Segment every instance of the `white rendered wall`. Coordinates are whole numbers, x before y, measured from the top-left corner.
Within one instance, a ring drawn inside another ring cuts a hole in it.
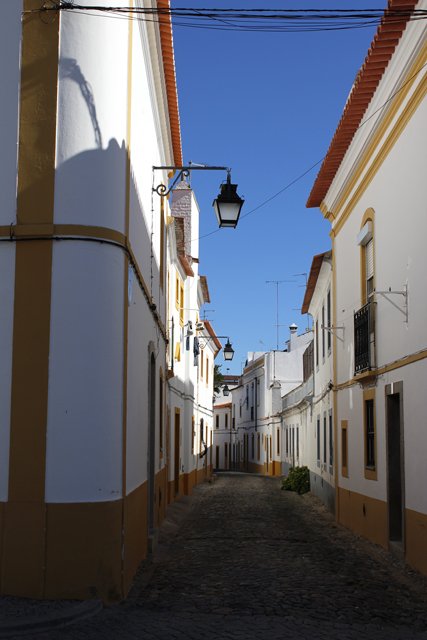
[[[20,80],[20,58],[22,26],[21,21],[22,1],[7,2],[7,19],[0,20],[0,56],[3,63],[0,69],[0,82],[1,90],[0,113],[0,198],[1,202],[0,215],[0,225],[9,225],[15,221],[16,209],[17,144],[18,136],[18,113]]]
[[[96,243],[62,242],[53,245],[52,292],[46,468],[46,502],[89,502],[113,500],[121,497],[122,481],[122,427],[124,254],[121,249]]]
[[[57,172],[55,186],[55,224],[76,224],[100,226],[124,232],[124,211],[125,197],[128,76],[128,21],[115,19],[99,15],[95,17],[74,12],[62,12],[61,17],[59,74],[57,140]]]
[[[148,342],[154,337],[149,334],[154,333],[151,315],[146,301],[134,277],[132,298],[128,313],[128,373],[126,447],[126,492],[129,494],[147,480],[148,430],[148,389],[149,361]]]
[[[0,273],[4,274],[0,281],[0,351],[2,355],[0,359],[0,502],[7,501],[8,497],[9,458],[11,390],[12,370],[14,291],[15,277],[15,243],[0,242]]]

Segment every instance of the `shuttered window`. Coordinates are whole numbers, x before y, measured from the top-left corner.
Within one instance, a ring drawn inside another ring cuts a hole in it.
[[[365,249],[366,271],[366,279],[368,280],[372,278],[374,274],[373,261],[373,239],[372,239],[366,244]]]

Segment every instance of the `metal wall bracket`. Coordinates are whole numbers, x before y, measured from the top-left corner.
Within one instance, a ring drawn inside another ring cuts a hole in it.
[[[403,291],[392,291],[390,287],[388,291],[379,291],[375,290],[370,293],[369,297],[376,295],[381,295],[385,299],[392,305],[400,312],[405,316],[405,323],[408,324],[408,288],[405,283]],[[390,295],[394,295],[402,295],[404,298],[404,304],[403,309],[400,307],[387,296]]]
[[[335,327],[330,327],[322,325],[321,326],[320,328],[325,330],[329,332],[336,338],[342,342],[344,343],[344,338],[345,328],[343,324],[343,326]],[[341,330],[343,331],[342,338],[333,332],[337,330]]]

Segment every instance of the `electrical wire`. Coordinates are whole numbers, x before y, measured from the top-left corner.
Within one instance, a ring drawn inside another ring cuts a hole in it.
[[[183,7],[179,8],[163,7],[115,7],[82,5],[64,1],[47,6],[45,1],[40,9],[24,11],[26,13],[38,11],[40,15],[47,12],[72,11],[79,13],[94,12],[119,18],[144,20],[157,22],[163,18],[171,19],[174,27],[200,28],[213,30],[273,33],[294,33],[356,29],[376,26],[382,18],[386,16],[388,24],[424,19],[427,19],[427,10],[417,9],[370,9],[269,9],[265,8],[251,9],[219,9]]]

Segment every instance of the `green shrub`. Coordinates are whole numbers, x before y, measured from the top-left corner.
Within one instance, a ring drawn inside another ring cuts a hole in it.
[[[288,476],[282,480],[282,490],[294,491],[301,495],[309,491],[310,489],[310,479],[309,470],[307,466],[301,467],[291,467],[289,470]]]

